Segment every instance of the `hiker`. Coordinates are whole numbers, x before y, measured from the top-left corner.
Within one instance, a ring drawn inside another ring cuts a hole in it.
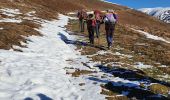
[[[89,14],[86,22],[87,24],[88,33],[89,37],[89,40],[91,44],[94,44],[94,34],[96,23],[96,21],[93,14]]]
[[[101,12],[99,10],[95,10],[94,12],[96,23],[95,29],[97,40],[98,38],[98,43],[99,45],[99,41],[100,31],[100,25],[102,20],[101,16]]]
[[[87,16],[86,10],[82,9],[82,10],[78,12],[77,16],[79,19],[79,24],[80,32],[84,32],[85,23]]]
[[[108,49],[110,49],[112,45],[113,41],[113,35],[115,28],[115,26],[117,22],[117,16],[113,10],[107,10],[105,16],[103,17],[103,21],[105,24],[106,37],[107,41]]]

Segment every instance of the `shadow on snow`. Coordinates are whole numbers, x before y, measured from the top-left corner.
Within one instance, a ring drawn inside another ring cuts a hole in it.
[[[40,93],[36,95],[41,99],[39,100],[54,100],[49,97],[43,94]],[[28,97],[23,100],[35,100],[29,97]]]
[[[115,67],[111,68],[105,67],[107,66],[99,65],[95,67],[97,67],[102,71],[106,73],[108,73],[114,75],[114,77],[118,77],[123,79],[121,80],[125,80],[132,81],[132,83],[131,82],[127,83],[126,81],[125,83],[120,81],[116,82],[103,79],[101,79],[94,77],[90,77],[87,79],[92,80],[98,82],[104,83],[106,84],[105,87],[109,90],[120,94],[125,95],[129,98],[135,98],[141,100],[168,100],[165,96],[158,94],[156,94],[150,91],[146,88],[145,87],[141,87],[137,84],[134,84],[133,82],[137,81],[140,82],[145,83],[143,84],[149,85],[151,83],[158,83],[164,85],[168,87],[170,87],[170,84],[166,82],[157,80],[153,78],[144,76],[142,71],[135,71],[122,68]]]
[[[102,46],[96,46],[92,44],[87,43],[82,41],[73,40],[69,40],[66,36],[61,33],[58,34],[63,41],[67,44],[71,44],[83,46],[87,46],[96,48],[102,50],[107,50]]]

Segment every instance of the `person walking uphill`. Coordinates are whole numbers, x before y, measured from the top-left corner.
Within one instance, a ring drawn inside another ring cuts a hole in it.
[[[99,10],[95,10],[94,12],[96,23],[95,29],[97,40],[98,38],[98,45],[99,43],[100,39],[99,41],[100,31],[100,25],[102,20],[101,13]]]
[[[114,12],[113,10],[107,10],[107,12],[104,17],[103,20],[105,24],[106,36],[108,48],[109,50],[112,45],[113,41],[113,35],[115,28],[115,26],[117,22],[117,16]]]
[[[87,23],[87,27],[89,36],[89,40],[91,44],[94,44],[94,34],[96,23],[96,21],[93,14],[89,14],[86,22]]]
[[[85,22],[85,21],[87,18],[87,14],[85,10],[83,9],[77,13],[77,17],[79,18],[79,24],[80,32],[84,32]]]

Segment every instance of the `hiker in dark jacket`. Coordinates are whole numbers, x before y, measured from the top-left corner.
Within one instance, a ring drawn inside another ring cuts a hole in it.
[[[87,14],[85,10],[83,9],[77,13],[77,17],[79,18],[79,24],[80,32],[84,32],[85,22],[87,18]]]
[[[94,34],[96,23],[96,21],[93,14],[89,14],[86,22],[87,23],[87,27],[89,36],[89,40],[91,44],[94,44]]]
[[[104,17],[103,20],[103,21],[105,24],[106,37],[107,41],[108,49],[110,49],[111,45],[112,47],[113,39],[113,35],[115,28],[115,26],[117,22],[117,16],[113,10],[107,10],[107,12]]]

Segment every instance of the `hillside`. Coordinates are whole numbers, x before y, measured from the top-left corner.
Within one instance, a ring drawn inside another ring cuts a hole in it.
[[[0,2],[1,8],[5,8],[5,7],[9,8],[18,9],[23,13],[27,13],[30,11],[36,11],[36,16],[45,19],[54,19],[56,16],[58,12],[63,13],[65,13],[78,10],[82,8],[85,8],[89,10],[98,9],[104,10],[107,9],[113,9],[117,10],[119,17],[119,23],[125,26],[135,27],[136,28],[144,30],[148,32],[150,32],[155,35],[161,36],[165,38],[169,38],[170,37],[169,32],[170,32],[170,28],[169,25],[159,21],[159,20],[153,18],[142,13],[128,8],[123,6],[113,4],[109,4],[102,2],[98,0],[92,0],[94,1],[88,0],[64,0],[64,2],[62,2],[59,0],[49,0],[51,1],[43,0],[6,0]],[[1,39],[0,47],[3,48],[9,49],[10,48],[12,44],[4,38],[5,39]],[[20,37],[15,34],[16,36],[14,37],[18,39],[15,40],[22,40]],[[23,21],[23,23],[26,22],[24,23],[30,24],[31,22],[27,20]],[[1,18],[5,17],[9,17],[1,13]],[[18,32],[20,35],[24,33],[22,29],[21,32]],[[19,42],[18,44],[17,41],[13,44],[19,45]],[[21,14],[21,18],[25,16]],[[32,33],[28,33],[30,34],[34,34],[33,31]],[[20,26],[22,26],[22,23],[20,23]],[[66,7],[65,6],[65,5],[70,5]],[[18,17],[20,16],[15,16]]]
[[[79,100],[156,100],[168,100],[170,93],[170,36],[170,24],[165,23],[153,17],[139,11],[123,6],[109,3],[98,0],[0,0],[0,75],[0,100]],[[107,49],[106,44],[104,24],[101,25],[101,35],[99,44],[95,38],[95,46],[88,43],[88,33],[86,29],[84,33],[79,33],[78,21],[76,17],[76,12],[81,9],[86,9],[90,12],[95,9],[103,10],[114,9],[118,15],[118,22],[115,30],[113,47],[109,50]]]

